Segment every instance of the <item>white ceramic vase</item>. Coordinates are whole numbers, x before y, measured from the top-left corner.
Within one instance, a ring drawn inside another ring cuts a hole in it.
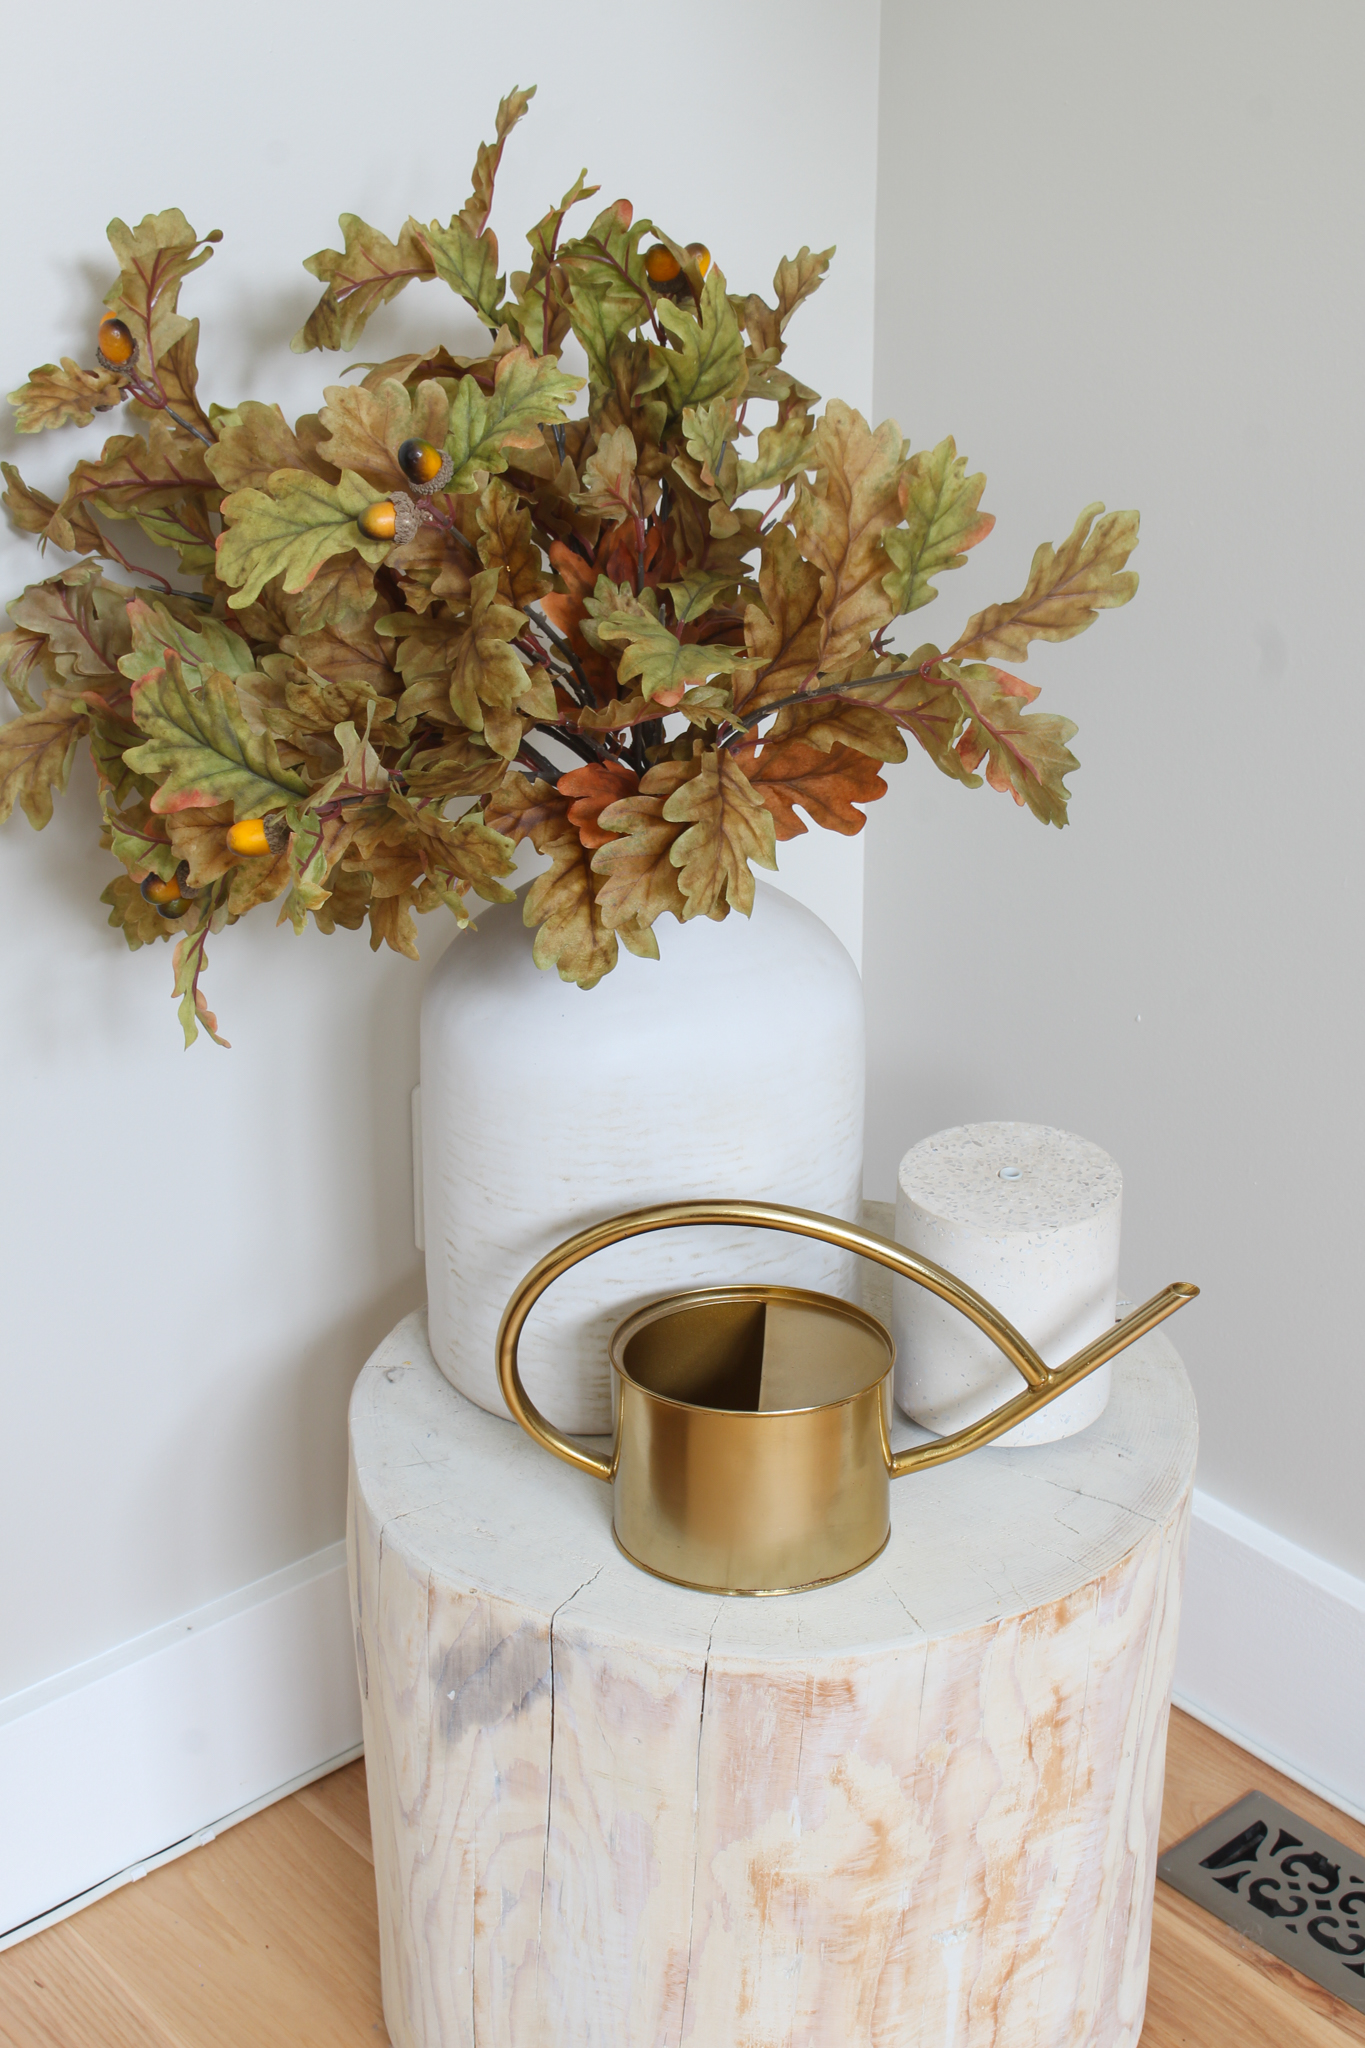
[[[484,911],[476,928],[453,942],[426,985],[421,1026],[423,1186],[430,1343],[443,1374],[470,1400],[504,1414],[493,1349],[502,1309],[516,1282],[545,1251],[586,1224],[659,1200],[729,1196],[782,1202],[856,1220],[861,1201],[865,1033],[860,979],[845,949],[820,919],[778,890],[758,885],[752,917],[659,925],[660,961],[627,955],[595,989],[585,992],[534,966],[519,904]],[[648,1299],[699,1285],[760,1280],[808,1287],[856,1299],[858,1278],[852,1256],[787,1234],[699,1226],[620,1243],[567,1273],[536,1306],[521,1343],[521,1371],[532,1400],[561,1428],[594,1435],[612,1427],[608,1335],[623,1317]]]

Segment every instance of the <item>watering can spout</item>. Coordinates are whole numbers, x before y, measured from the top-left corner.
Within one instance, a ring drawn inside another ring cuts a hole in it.
[[[989,1443],[1085,1378],[1199,1295],[1196,1284],[1182,1281],[1171,1283],[1055,1369],[1038,1363],[1045,1378],[1030,1382],[1019,1395],[981,1419],[948,1436],[891,1454],[890,1467],[893,1479],[955,1458]]]

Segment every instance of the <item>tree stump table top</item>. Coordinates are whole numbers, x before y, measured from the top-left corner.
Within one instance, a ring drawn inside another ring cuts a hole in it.
[[[573,1601],[581,1622],[678,1652],[704,1647],[764,1659],[841,1657],[965,1633],[1054,1602],[1108,1572],[1148,1533],[1165,1522],[1191,1486],[1198,1433],[1193,1395],[1179,1357],[1162,1329],[1151,1333],[1114,1361],[1113,1395],[1103,1417],[1080,1435],[1051,1444],[1006,1451],[993,1446],[893,1484],[891,1539],[881,1556],[854,1577],[812,1591],[770,1598],[738,1598],[678,1588],[631,1565],[611,1540],[611,1489],[545,1454],[515,1424],[464,1401],[433,1366],[420,1311],[402,1320],[361,1373],[352,1402],[352,1457],[369,1516],[384,1530],[384,1543],[447,1586],[510,1602],[547,1619]],[[924,1436],[897,1414],[891,1436],[897,1449]]]

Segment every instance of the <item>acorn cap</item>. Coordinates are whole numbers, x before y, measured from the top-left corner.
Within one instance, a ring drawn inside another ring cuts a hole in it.
[[[449,454],[418,438],[409,438],[402,443],[397,454],[398,464],[414,490],[419,496],[431,495],[444,489],[453,474],[453,461]]]

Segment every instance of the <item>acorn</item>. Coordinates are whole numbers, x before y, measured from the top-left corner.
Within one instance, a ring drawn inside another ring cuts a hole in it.
[[[654,285],[665,288],[674,285],[681,274],[681,266],[676,256],[663,243],[653,247],[647,252],[644,265],[647,278]]]
[[[100,324],[96,354],[101,367],[116,373],[131,370],[137,354],[137,344],[129,327],[120,319],[111,314],[106,316]]]
[[[426,496],[443,490],[453,474],[453,459],[423,439],[411,438],[404,441],[399,448],[397,458],[400,467],[419,496]]]
[[[400,546],[414,536],[420,523],[417,505],[407,493],[397,492],[392,497],[374,501],[358,516],[357,523],[362,533],[369,539],[391,541]]]
[[[278,856],[288,842],[289,828],[282,814],[274,813],[267,817],[251,817],[237,820],[227,831],[227,843],[231,851],[242,858]]]
[[[699,242],[692,242],[687,245],[687,252],[694,260],[698,271],[701,277],[705,278],[711,266],[711,254],[705,245]]]
[[[143,898],[159,908],[184,901],[179,878],[165,880],[153,872],[144,878],[140,886]]]

